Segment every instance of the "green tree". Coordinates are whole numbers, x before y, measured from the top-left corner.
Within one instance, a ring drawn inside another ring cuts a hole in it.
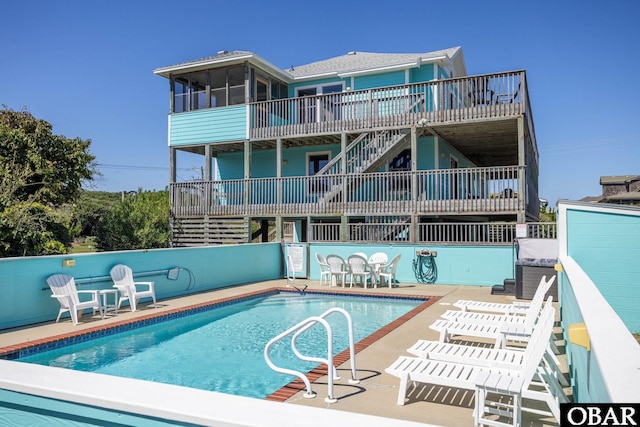
[[[81,190],[79,197],[73,205],[72,210],[72,227],[76,236],[96,236],[100,221],[100,218],[110,210],[121,202],[121,193],[98,191],[91,191]]]
[[[118,250],[164,248],[169,246],[170,229],[169,224],[169,216],[170,212],[168,191],[146,191],[139,190],[137,194],[128,196],[102,216],[97,233],[97,244],[100,249],[108,251]]]
[[[28,111],[14,111],[4,106],[0,111],[0,256],[16,256],[66,253],[66,248],[71,244],[72,234],[69,230],[70,216],[64,211],[55,208],[71,202],[77,197],[83,182],[91,180],[95,172],[94,157],[89,152],[90,142],[53,134],[51,123],[33,117]]]

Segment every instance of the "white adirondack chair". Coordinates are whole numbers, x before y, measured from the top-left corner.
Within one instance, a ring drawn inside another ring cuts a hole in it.
[[[63,274],[55,274],[45,279],[53,293],[52,297],[57,299],[60,305],[60,310],[56,320],[57,323],[64,312],[69,312],[71,318],[74,325],[78,324],[79,312],[81,317],[83,309],[92,309],[93,315],[98,311],[103,319],[104,316],[99,298],[99,290],[77,290],[74,278],[71,276]],[[80,301],[79,295],[92,295],[90,300]]]
[[[110,272],[111,277],[114,283],[114,287],[118,289],[120,295],[117,306],[119,309],[124,301],[129,300],[132,312],[136,312],[138,302],[143,298],[152,298],[154,308],[157,307],[154,286],[154,282],[135,282],[133,278],[133,273],[130,267],[122,264],[118,264],[113,267]]]
[[[540,409],[523,407],[523,398],[546,402],[551,414],[559,421],[559,398],[554,395],[556,389],[549,385],[550,377],[544,366],[543,357],[551,337],[555,311],[550,303],[546,310],[524,352],[521,363],[509,367],[485,366],[468,363],[460,363],[415,357],[401,356],[384,371],[401,379],[397,401],[398,405],[404,405],[409,384],[427,383],[444,387],[451,387],[475,391],[475,406],[474,411],[475,425],[504,425],[521,426],[521,412],[525,410],[540,413]],[[486,417],[498,414],[511,418],[512,423],[508,424]],[[498,398],[498,406],[487,403],[495,394]],[[501,401],[502,396],[508,397]]]

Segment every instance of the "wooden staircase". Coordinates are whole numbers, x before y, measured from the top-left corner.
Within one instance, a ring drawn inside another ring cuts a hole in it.
[[[249,242],[250,227],[248,219],[242,218],[225,218],[203,217],[191,217],[187,218],[172,219],[171,224],[171,232],[172,230],[171,243],[171,247],[183,247],[209,245],[236,243],[245,243]]]
[[[410,134],[408,130],[396,130],[374,131],[362,134],[346,147],[345,151],[346,167],[347,174],[360,174],[372,172],[376,172],[406,148]],[[336,156],[316,174],[316,176],[342,174],[342,166],[343,156]],[[337,184],[331,186],[318,200],[321,204],[338,199],[342,192],[342,185]],[[346,193],[350,193],[352,189],[348,188]]]

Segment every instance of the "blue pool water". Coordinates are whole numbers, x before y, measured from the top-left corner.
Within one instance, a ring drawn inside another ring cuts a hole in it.
[[[288,292],[238,302],[203,312],[163,322],[20,358],[20,361],[172,384],[242,396],[264,398],[296,378],[276,373],[267,366],[263,354],[264,348],[269,340],[308,317],[320,315],[330,308],[337,307],[345,309],[352,317],[356,342],[364,338],[419,305],[422,301],[402,299],[346,297],[307,293],[303,295]],[[327,358],[326,332],[322,326],[316,325],[302,335],[297,342],[299,349],[305,354]],[[306,372],[317,365],[312,362],[304,362],[293,357],[289,338],[275,344],[270,351],[271,360],[277,365]],[[342,314],[334,313],[325,319],[332,325],[334,337],[334,355],[347,348],[349,344],[347,322]]]

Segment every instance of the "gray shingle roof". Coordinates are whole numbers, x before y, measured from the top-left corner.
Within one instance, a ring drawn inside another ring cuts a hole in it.
[[[196,65],[204,62],[208,62],[222,60],[228,60],[236,58],[244,57],[250,55],[255,55],[251,52],[247,51],[219,51],[218,54],[194,60],[184,62],[160,68],[186,67],[192,65]]]
[[[466,74],[460,46],[447,49],[423,53],[383,53],[353,52],[340,56],[299,66],[286,70],[281,70],[251,51],[220,51],[215,55],[155,69],[154,73],[167,77],[171,72],[197,69],[217,63],[232,62],[236,59],[246,58],[283,74],[291,79],[302,79],[306,77],[328,74],[346,74],[411,64],[418,64],[441,58],[452,61],[454,67],[463,67],[458,72]]]
[[[300,78],[331,73],[344,74],[388,67],[399,66],[406,64],[417,64],[422,61],[426,61],[440,57],[445,56],[452,58],[462,49],[458,47],[447,49],[432,52],[420,53],[383,53],[353,52],[340,56],[304,65],[294,67],[286,71],[296,78]]]

